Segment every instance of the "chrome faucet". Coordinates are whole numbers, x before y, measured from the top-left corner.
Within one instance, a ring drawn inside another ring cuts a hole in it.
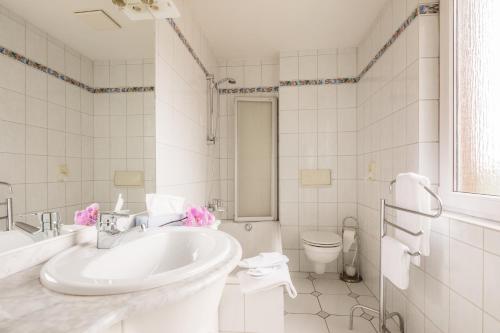
[[[224,212],[225,210],[223,206],[222,201],[221,199],[213,199],[207,204],[207,208],[210,212],[214,213],[215,212]]]
[[[61,221],[59,213],[55,212],[48,211],[46,212],[42,212],[32,213],[24,215],[19,215],[24,217],[32,216],[36,216],[39,222],[39,226],[38,228],[27,223],[23,222],[15,222],[15,226],[23,230],[24,231],[34,235],[36,234],[43,233],[49,236],[58,236],[60,233]]]
[[[0,205],[5,205],[6,207],[6,215],[4,216],[0,216],[0,220],[6,220],[6,224],[5,231],[8,231],[13,230],[14,226],[13,221],[13,206],[12,197],[10,197],[6,199],[6,201],[0,203]],[[11,184],[6,182],[0,181],[0,185],[4,185],[8,187],[9,189],[9,193],[11,194],[13,193],[12,186]]]
[[[109,249],[119,245],[122,238],[125,234],[134,229],[136,229],[134,218],[130,218],[130,214],[124,214],[113,212],[107,213],[100,213],[96,224],[97,232],[97,249]],[[145,229],[141,224],[141,230],[144,231]]]

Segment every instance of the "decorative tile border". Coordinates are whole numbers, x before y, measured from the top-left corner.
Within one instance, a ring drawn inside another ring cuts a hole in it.
[[[364,68],[358,76],[349,78],[320,79],[316,80],[300,80],[280,81],[279,86],[283,87],[296,86],[319,85],[338,84],[351,84],[359,82],[361,79],[373,66],[382,56],[387,50],[419,15],[439,14],[439,3],[434,3],[432,4],[420,4],[399,27],[390,38]],[[221,94],[239,93],[247,93],[256,92],[252,90],[261,88],[241,88],[239,89],[235,88],[233,89],[221,89],[219,90]],[[279,87],[268,87],[268,89],[273,88],[277,91]]]
[[[366,74],[388,49],[415,19],[419,15],[435,14],[439,13],[439,3],[421,4],[415,9],[365,67],[357,77],[347,78],[322,79],[314,80],[302,80],[280,81],[279,86],[294,86],[316,85],[339,84],[348,84],[357,83]],[[95,88],[78,81],[55,70],[32,60],[11,50],[0,46],[0,53],[33,68],[37,69],[54,77],[92,93],[116,93],[139,92],[149,92],[154,91],[154,87],[130,87],[108,88]],[[169,18],[167,20],[196,62],[200,67],[206,76],[211,75],[173,19]],[[220,94],[242,94],[260,92],[277,92],[280,88],[277,86],[269,87],[241,88],[233,88],[219,89]]]
[[[200,67],[204,73],[206,77],[210,76],[211,75],[198,56],[192,47],[189,43],[187,39],[181,31],[180,29],[172,18],[166,18],[167,22],[169,23],[176,33],[181,41],[185,46],[196,62]]]
[[[419,8],[419,15],[434,14],[438,14],[439,12],[440,6],[439,8],[439,3],[434,3],[432,4],[420,4],[418,8]]]
[[[389,47],[393,45],[398,38],[419,15],[434,14],[439,13],[439,6],[438,2],[433,4],[420,4],[409,16],[400,26],[394,33],[391,37],[370,61],[367,65],[356,78],[358,82],[373,66],[381,57],[385,53]]]
[[[148,87],[132,87],[112,88],[93,88],[93,93],[121,93],[142,92],[151,92],[155,90],[155,86],[152,86]]]
[[[218,90],[220,94],[239,94],[258,93],[265,93],[278,92],[280,87],[276,86],[269,86],[268,87],[264,87],[242,88],[222,88]]]
[[[61,73],[53,69],[41,64],[34,61],[18,53],[8,49],[0,46],[0,54],[2,54],[13,59],[33,68],[41,71],[56,78],[92,93],[112,93],[135,92],[143,92],[154,91],[154,87],[132,87],[110,88],[94,88]]]
[[[356,76],[355,78],[340,78],[328,79],[306,80],[298,80],[284,81],[280,81],[280,86],[294,86],[315,85],[319,85],[340,84],[346,84],[355,83],[359,80]]]

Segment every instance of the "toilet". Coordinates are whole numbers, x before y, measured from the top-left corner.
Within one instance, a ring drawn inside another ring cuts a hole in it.
[[[307,257],[314,265],[314,272],[318,274],[324,274],[327,264],[336,260],[342,249],[342,239],[338,234],[328,231],[304,231],[301,236],[302,243]]]

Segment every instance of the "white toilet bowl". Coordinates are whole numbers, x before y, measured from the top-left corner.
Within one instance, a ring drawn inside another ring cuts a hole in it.
[[[324,231],[307,231],[302,233],[301,237],[306,256],[309,260],[313,262],[314,268],[314,272],[318,274],[323,274],[326,268],[326,264],[332,262],[338,258],[338,256],[342,249],[342,241],[340,236],[334,232]]]

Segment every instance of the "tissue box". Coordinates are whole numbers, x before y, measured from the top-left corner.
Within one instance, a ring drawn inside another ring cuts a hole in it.
[[[178,225],[176,226],[182,225],[182,221],[179,221],[185,217],[181,214],[173,214],[158,216],[151,216],[146,213],[144,214],[140,214],[135,217],[135,225],[138,226],[144,224],[149,228],[152,227],[156,227],[167,224],[173,226]]]

